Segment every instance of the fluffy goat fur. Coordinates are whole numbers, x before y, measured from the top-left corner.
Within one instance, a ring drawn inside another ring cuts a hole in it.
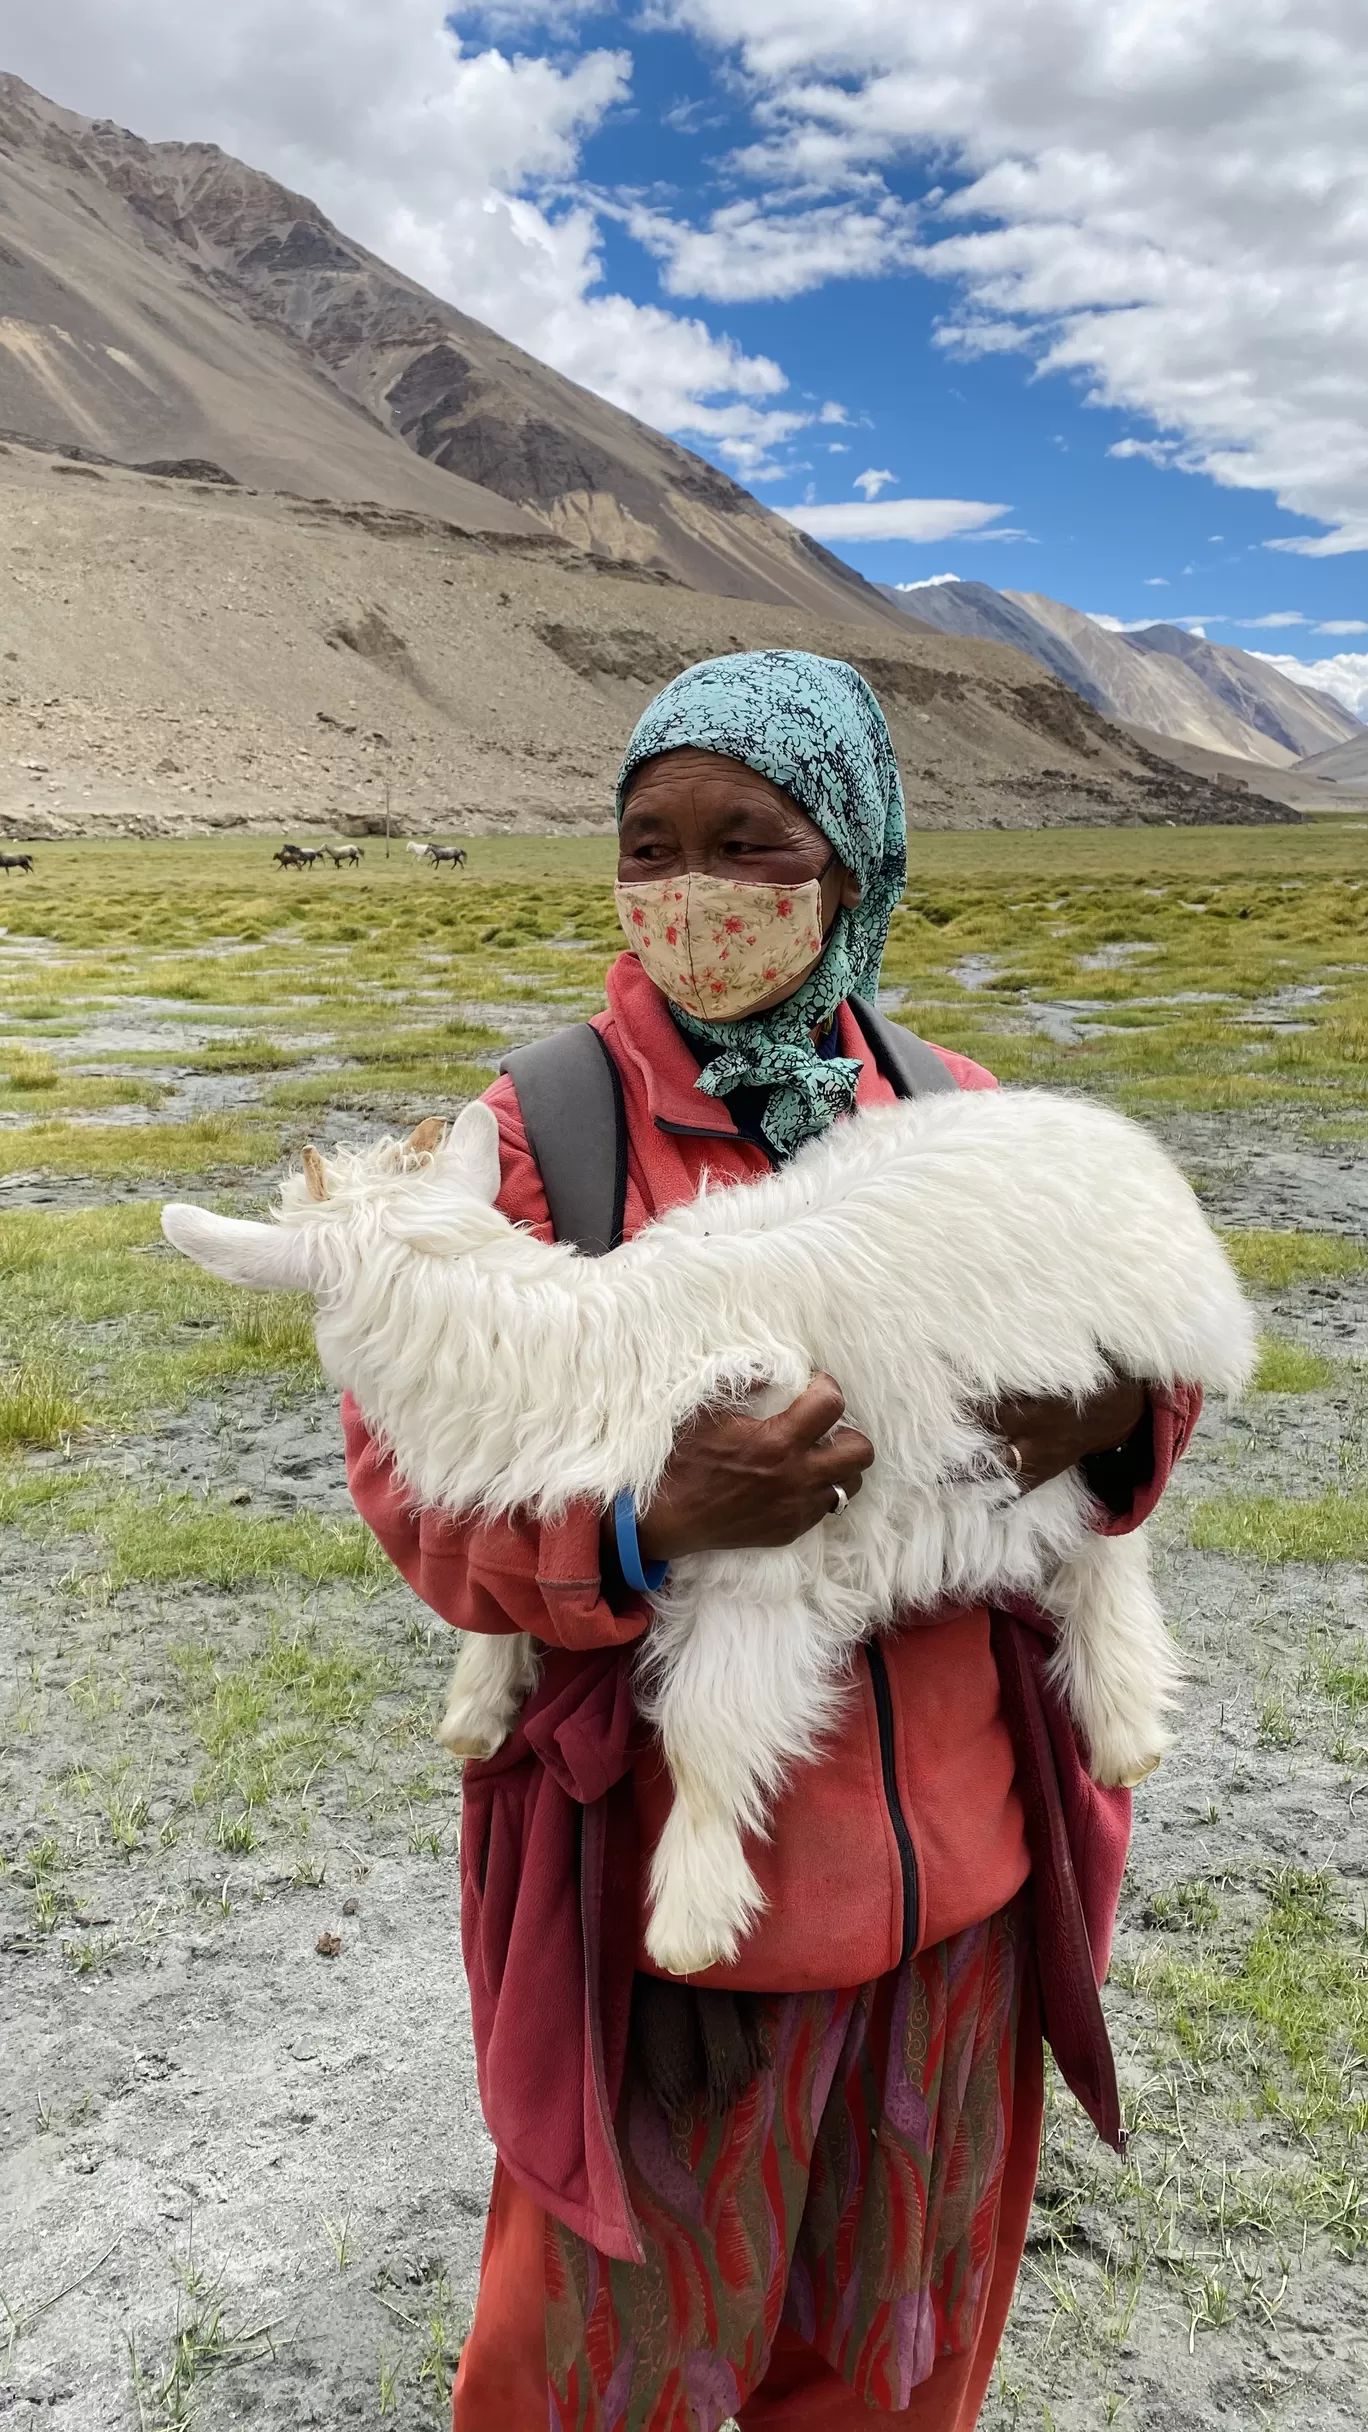
[[[647,1948],[662,1969],[686,1974],[732,1956],[761,1903],[742,1835],[763,1832],[775,1792],[831,1727],[856,1644],[908,1611],[1017,1589],[1038,1597],[1060,1622],[1054,1671],[1102,1782],[1135,1780],[1157,1760],[1180,1668],[1152,1592],[1142,1534],[1107,1539],[1076,1470],[1022,1497],[973,1411],[1002,1396],[1089,1396],[1111,1374],[1239,1389],[1255,1348],[1250,1315],[1224,1253],[1174,1164],[1141,1128],[1099,1107],[1041,1091],[937,1095],[845,1121],[757,1184],[703,1193],[603,1260],[539,1242],[495,1211],[500,1155],[493,1113],[472,1104],[444,1138],[319,1159],[286,1186],[276,1224],[242,1224],[187,1205],[167,1207],[166,1235],[199,1263],[237,1283],[312,1291],[324,1371],[351,1394],[420,1504],[457,1514],[558,1513],[579,1497],[607,1506],[623,1487],[648,1504],[682,1425],[706,1404],[761,1391],[761,1409],[784,1407],[819,1369],[833,1374],[878,1457],[850,1508],[785,1548],[694,1555],[673,1564],[638,1666],[638,1698],[660,1734],[677,1795],[653,1864]],[[478,1636],[465,1642],[440,1737],[458,1754],[493,1754],[536,1676],[534,1641]]]

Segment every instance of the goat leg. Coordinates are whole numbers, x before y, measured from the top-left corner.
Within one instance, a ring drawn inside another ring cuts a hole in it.
[[[465,1638],[449,1683],[446,1707],[435,1737],[455,1757],[489,1759],[501,1748],[538,1676],[537,1644],[528,1634],[492,1635],[471,1632]]]
[[[842,1661],[812,1602],[811,1558],[794,1547],[777,1552],[701,1556],[677,1565],[670,1589],[660,1598],[638,1675],[638,1702],[658,1732],[676,1796],[652,1859],[646,1950],[667,1974],[692,1974],[735,1958],[740,1941],[763,1908],[763,1895],[745,1854],[743,1834],[765,1835],[770,1807],[793,1764],[812,1758],[839,1702]]]

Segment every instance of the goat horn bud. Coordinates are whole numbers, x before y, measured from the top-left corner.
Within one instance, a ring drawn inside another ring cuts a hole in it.
[[[406,1141],[407,1150],[415,1154],[430,1154],[439,1147],[446,1129],[445,1120],[432,1116],[421,1121]]]
[[[326,1199],[328,1195],[326,1179],[323,1161],[317,1149],[310,1145],[303,1149],[302,1162],[307,1191],[311,1200],[320,1202]]]

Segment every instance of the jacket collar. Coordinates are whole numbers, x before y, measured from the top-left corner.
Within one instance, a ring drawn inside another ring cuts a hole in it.
[[[638,1072],[653,1123],[659,1128],[721,1139],[740,1137],[726,1104],[696,1090],[700,1065],[671,1016],[666,998],[650,979],[635,954],[623,952],[610,967],[606,979],[606,993],[617,1045]],[[839,1053],[862,1063],[855,1103],[859,1106],[885,1102],[889,1094],[848,1003],[838,1009]]]

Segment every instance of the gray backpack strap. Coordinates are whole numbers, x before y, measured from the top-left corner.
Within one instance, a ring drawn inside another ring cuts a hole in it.
[[[955,1089],[959,1086],[935,1050],[899,1024],[892,1023],[864,1001],[852,998],[849,1005],[870,1048],[877,1068],[901,1098],[913,1098]]]
[[[627,1176],[627,1127],[621,1080],[609,1050],[592,1024],[581,1023],[509,1053],[498,1068],[513,1080],[528,1141],[541,1176],[557,1241],[574,1243],[584,1256],[601,1256],[619,1245],[623,1237]]]

